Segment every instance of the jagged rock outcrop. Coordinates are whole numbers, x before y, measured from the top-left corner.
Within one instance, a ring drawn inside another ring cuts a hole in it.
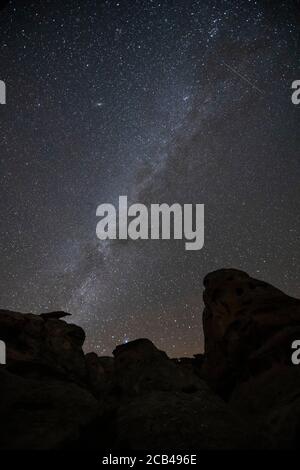
[[[180,368],[172,361],[168,357],[165,352],[158,350],[150,340],[146,339],[140,339],[118,346],[113,353],[115,357],[115,376],[116,384],[123,395],[138,395],[147,392],[156,390],[165,391],[196,391],[202,388],[202,384],[199,378],[191,371],[187,368]]]
[[[116,347],[113,357],[98,357],[94,352],[84,355],[82,348],[84,333],[80,328],[55,318],[45,320],[39,316],[14,312],[0,311],[0,334],[7,344],[7,365],[0,369],[0,420],[9,423],[0,433],[0,448],[17,449],[54,449],[67,448],[96,449],[103,445],[112,448],[118,448],[126,443],[132,449],[152,447],[163,449],[165,445],[180,449],[197,443],[197,448],[242,448],[249,440],[249,433],[239,419],[222,400],[213,393],[188,364],[178,364],[161,351],[148,339],[141,339]],[[230,430],[230,435],[226,434],[225,429]]]
[[[71,315],[70,313],[62,311],[55,311],[51,312],[41,313],[39,316],[45,320],[60,319],[64,318]]]
[[[85,382],[86,376],[86,365],[82,347],[85,337],[85,333],[79,326],[73,325],[57,319],[51,319],[51,321],[45,321],[41,316],[30,314],[25,314],[4,310],[0,310],[0,337],[7,345],[7,369],[23,374],[40,377],[48,375],[75,381],[81,383]]]
[[[244,272],[232,269],[224,269],[208,274],[204,280],[205,290],[204,295],[205,309],[203,317],[205,340],[205,352],[192,358],[171,359],[148,339],[139,339],[116,347],[112,357],[99,357],[94,353],[84,354],[82,348],[85,336],[81,327],[64,322],[65,312],[56,312],[43,316],[0,310],[0,336],[7,344],[7,365],[0,367],[0,421],[7,424],[0,429],[0,449],[114,449],[126,447],[132,449],[193,449],[298,448],[300,441],[300,367],[291,364],[291,342],[300,338],[300,323],[299,300],[291,298],[265,282],[254,279]]]
[[[300,301],[289,296],[267,283],[250,277],[247,273],[233,269],[223,269],[208,274],[204,280],[205,291],[203,296],[205,304],[203,319],[205,342],[205,358],[203,368],[205,376],[218,392],[228,395],[238,383],[269,369],[276,364],[282,364],[291,365],[291,346],[293,339],[300,339]]]
[[[293,365],[291,360],[292,352],[291,346],[294,340],[300,340],[300,301],[287,295],[265,282],[252,278],[244,272],[232,269],[224,269],[208,274],[204,280],[205,291],[204,296],[205,308],[203,318],[205,341],[204,361],[201,370],[203,376],[223,398],[227,399],[240,416],[264,436],[264,447],[290,449],[300,447],[300,366]]]

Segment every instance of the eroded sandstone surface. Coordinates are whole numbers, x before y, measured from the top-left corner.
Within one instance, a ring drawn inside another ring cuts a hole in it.
[[[205,352],[192,358],[171,359],[148,339],[139,339],[116,347],[112,357],[100,357],[93,353],[83,354],[85,334],[81,327],[66,322],[64,312],[55,312],[51,315],[37,315],[0,310],[0,338],[5,341],[7,348],[7,365],[0,365],[0,449],[112,449],[117,448],[140,449],[197,449],[298,448],[300,443],[300,367],[291,363],[291,345],[294,339],[300,339],[300,301],[290,297],[267,283],[250,277],[247,273],[233,269],[222,269],[209,274],[204,278],[204,303],[203,324],[205,339]]]

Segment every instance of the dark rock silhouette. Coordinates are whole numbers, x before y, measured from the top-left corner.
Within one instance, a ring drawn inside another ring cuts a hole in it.
[[[115,379],[118,387],[124,396],[131,395],[138,395],[156,390],[165,391],[196,391],[202,389],[203,384],[199,378],[188,368],[178,368],[175,363],[169,359],[165,352],[159,351],[149,339],[139,339],[129,343],[118,346],[113,353],[115,357]]]
[[[300,321],[299,300],[291,298],[267,283],[253,279],[244,272],[232,269],[223,269],[207,275],[204,280],[204,315],[205,353],[191,358],[171,359],[148,339],[139,339],[116,347],[112,357],[99,357],[94,353],[84,354],[82,348],[86,336],[80,327],[64,322],[65,312],[52,312],[36,315],[0,310],[0,338],[5,341],[7,348],[7,364],[0,367],[0,421],[6,425],[0,427],[0,449],[114,449],[118,448],[139,449],[198,449],[298,448],[300,443],[300,367],[291,364],[291,345],[294,339],[300,339]]]
[[[230,394],[235,385],[249,377],[257,375],[275,365],[291,365],[291,345],[294,339],[300,338],[300,301],[285,294],[271,285],[253,278],[241,271],[233,269],[223,269],[208,274],[204,280],[205,291],[203,296],[205,305],[203,316],[203,322],[205,341],[205,358],[203,369],[205,376],[218,392],[225,395]]]
[[[202,387],[192,393],[187,393],[176,391],[170,392],[154,391],[138,397],[120,406],[117,411],[116,427],[117,447],[142,450],[146,448],[163,450],[170,449],[184,450],[189,449],[229,449],[234,448],[243,449],[260,446],[254,439],[254,433],[247,431],[243,421],[220,399],[213,394],[211,390],[202,383]]]
[[[264,445],[279,448],[298,448],[300,443],[300,367],[291,363],[292,350],[291,346],[294,340],[300,339],[300,301],[287,295],[265,282],[252,278],[244,272],[232,269],[224,269],[208,274],[204,280],[204,297],[205,307],[203,318],[205,341],[205,353],[201,370],[204,378],[221,396],[229,401],[231,406],[251,425],[266,436]]]
[[[269,445],[279,449],[299,449],[300,437],[300,366],[283,366],[278,365],[273,367],[261,374],[251,378],[237,386],[230,399],[230,404],[232,408],[252,426],[265,436],[267,445],[269,439]]]
[[[52,312],[49,312],[43,313],[38,316],[42,317],[44,320],[55,319],[61,319],[67,316],[71,316],[71,314],[63,311],[56,311]]]
[[[0,368],[0,413],[2,425],[0,433],[1,443],[0,448],[5,449],[57,449],[65,447],[79,438],[82,428],[90,423],[97,416],[98,408],[97,400],[85,389],[69,381],[59,381],[53,378],[49,379],[34,379],[11,373]]]
[[[54,319],[45,322],[41,316],[30,314],[23,314],[4,310],[0,310],[0,338],[7,344],[7,367],[10,372],[19,372],[23,375],[27,373],[38,378],[45,375],[73,380],[80,383],[84,382],[86,375],[86,366],[84,354],[82,348],[85,338],[85,332],[78,326],[69,324],[61,320]]]

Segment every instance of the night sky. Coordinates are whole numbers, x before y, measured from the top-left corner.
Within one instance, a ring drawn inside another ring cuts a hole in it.
[[[300,78],[299,2],[150,0],[102,1],[11,1],[0,14],[0,79],[6,82],[8,104],[0,106],[0,209],[1,213],[0,308],[38,313],[54,310],[65,310],[72,313],[71,321],[83,327],[87,335],[85,350],[110,355],[116,344],[146,336],[171,356],[190,355],[202,351],[202,279],[210,271],[224,267],[240,268],[279,287],[292,296],[300,296],[299,239],[300,200],[299,127],[300,106],[291,104],[291,83]],[[99,241],[96,236],[96,207],[102,203],[117,203],[119,195],[127,195],[130,203],[205,203],[205,244],[201,251],[185,251],[184,241]]]

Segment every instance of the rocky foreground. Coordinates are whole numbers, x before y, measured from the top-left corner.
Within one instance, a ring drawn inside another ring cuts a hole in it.
[[[300,301],[286,295],[269,284],[252,278],[239,270],[225,269],[208,274],[204,280],[204,313],[205,353],[194,357],[174,360],[158,349],[147,339],[141,339],[116,347],[112,357],[99,357],[94,353],[84,354],[82,347],[85,337],[84,331],[78,326],[67,323],[62,319],[0,310],[0,337],[7,344],[7,366],[0,366],[0,448],[5,449],[130,449],[177,450],[273,448],[300,448],[300,367],[291,363],[291,343],[300,337]]]

